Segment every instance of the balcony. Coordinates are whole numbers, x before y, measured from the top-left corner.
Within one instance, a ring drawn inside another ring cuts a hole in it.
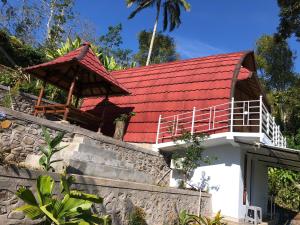
[[[210,135],[228,132],[232,133],[233,135],[242,133],[251,135],[256,134],[260,138],[260,142],[274,146],[286,148],[286,140],[281,133],[280,128],[275,122],[274,116],[273,118],[268,109],[264,103],[261,95],[260,100],[236,101],[233,97],[231,102],[226,103],[205,108],[199,108],[194,107],[191,111],[171,116],[165,116],[160,115],[158,123],[156,142],[158,144],[172,141],[175,138],[181,136],[184,132],[189,132],[192,134],[197,134],[201,133]]]

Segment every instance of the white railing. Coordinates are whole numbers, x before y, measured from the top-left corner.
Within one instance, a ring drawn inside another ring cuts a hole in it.
[[[264,143],[263,137],[267,138],[269,143],[275,146],[282,147],[286,147],[286,140],[283,136],[280,130],[280,127],[276,125],[275,120],[269,112],[263,101],[261,96],[259,100],[239,101],[235,101],[233,97],[231,102],[200,109],[194,107],[193,110],[183,113],[171,116],[159,116],[156,141],[157,144],[163,142],[170,141],[186,132],[190,132],[191,134],[202,133],[210,134],[226,132],[238,132],[259,133],[261,138],[260,141]]]

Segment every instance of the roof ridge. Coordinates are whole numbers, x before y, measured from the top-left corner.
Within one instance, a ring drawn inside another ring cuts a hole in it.
[[[132,76],[122,77],[115,77],[118,81],[119,79],[121,83],[122,81],[120,80],[130,78],[132,79],[132,78],[149,77],[149,76],[158,75],[163,73],[164,74],[168,74],[173,72],[175,71],[167,71],[169,72],[154,73],[143,75]],[[196,70],[193,68],[191,69],[186,69],[176,70],[176,72],[187,71],[191,71]],[[203,69],[211,68],[222,67],[222,65],[218,66],[210,67],[201,67],[196,69]],[[146,79],[142,81],[152,80],[154,79]],[[183,77],[181,76],[172,76],[175,77]],[[162,79],[167,77],[162,77],[164,78],[159,78],[157,79]],[[230,64],[226,65],[228,66],[232,65]],[[125,83],[129,83],[127,82],[122,82]],[[234,65],[236,64],[231,64]],[[136,82],[138,81],[133,81]],[[201,74],[203,74],[202,72]]]
[[[229,53],[218,54],[201,57],[192,58],[180,60],[169,62],[162,63],[158,64],[152,64],[148,66],[141,66],[132,68],[128,68],[123,70],[113,71],[112,74],[116,74],[122,72],[128,71],[129,72],[133,70],[151,69],[159,67],[164,66],[175,64],[184,63],[199,60],[201,59],[204,60],[211,57],[212,58],[220,57],[224,58],[228,58],[228,56],[238,54],[246,54],[250,52],[252,52],[252,50],[246,50],[242,51]]]

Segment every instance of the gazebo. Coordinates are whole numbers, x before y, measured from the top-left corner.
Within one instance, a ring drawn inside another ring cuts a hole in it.
[[[34,115],[54,115],[61,118],[66,121],[70,121],[85,125],[86,126],[99,128],[102,119],[90,113],[81,111],[78,107],[78,103],[80,98],[105,96],[106,101],[109,96],[125,95],[130,92],[122,85],[115,80],[107,71],[101,63],[96,55],[92,51],[89,43],[85,43],[79,48],[49,62],[25,68],[24,71],[43,81],[43,83],[34,111]],[[45,88],[48,83],[68,92],[67,99],[65,104],[42,104],[42,100]],[[76,100],[74,106],[72,106],[72,95],[76,96]]]

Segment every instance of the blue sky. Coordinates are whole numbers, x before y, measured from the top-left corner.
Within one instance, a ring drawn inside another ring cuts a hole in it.
[[[220,53],[224,53],[245,50],[254,49],[256,40],[263,34],[271,34],[275,32],[279,21],[278,16],[279,11],[276,0],[211,0],[207,1],[195,0],[190,0],[192,7],[191,13],[183,13],[181,27],[169,34],[175,39],[177,46],[177,50],[180,54],[182,58],[190,58],[203,56]],[[105,33],[109,25],[123,24],[123,35],[124,46],[136,51],[138,46],[137,39],[138,32],[144,29],[152,29],[154,21],[154,10],[149,9],[139,14],[132,20],[127,19],[131,9],[126,9],[125,0],[76,0],[76,9],[82,16],[93,23],[99,35]],[[289,42],[291,47],[296,53],[300,51],[300,43],[292,39]],[[295,71],[300,72],[300,61],[296,59]]]

